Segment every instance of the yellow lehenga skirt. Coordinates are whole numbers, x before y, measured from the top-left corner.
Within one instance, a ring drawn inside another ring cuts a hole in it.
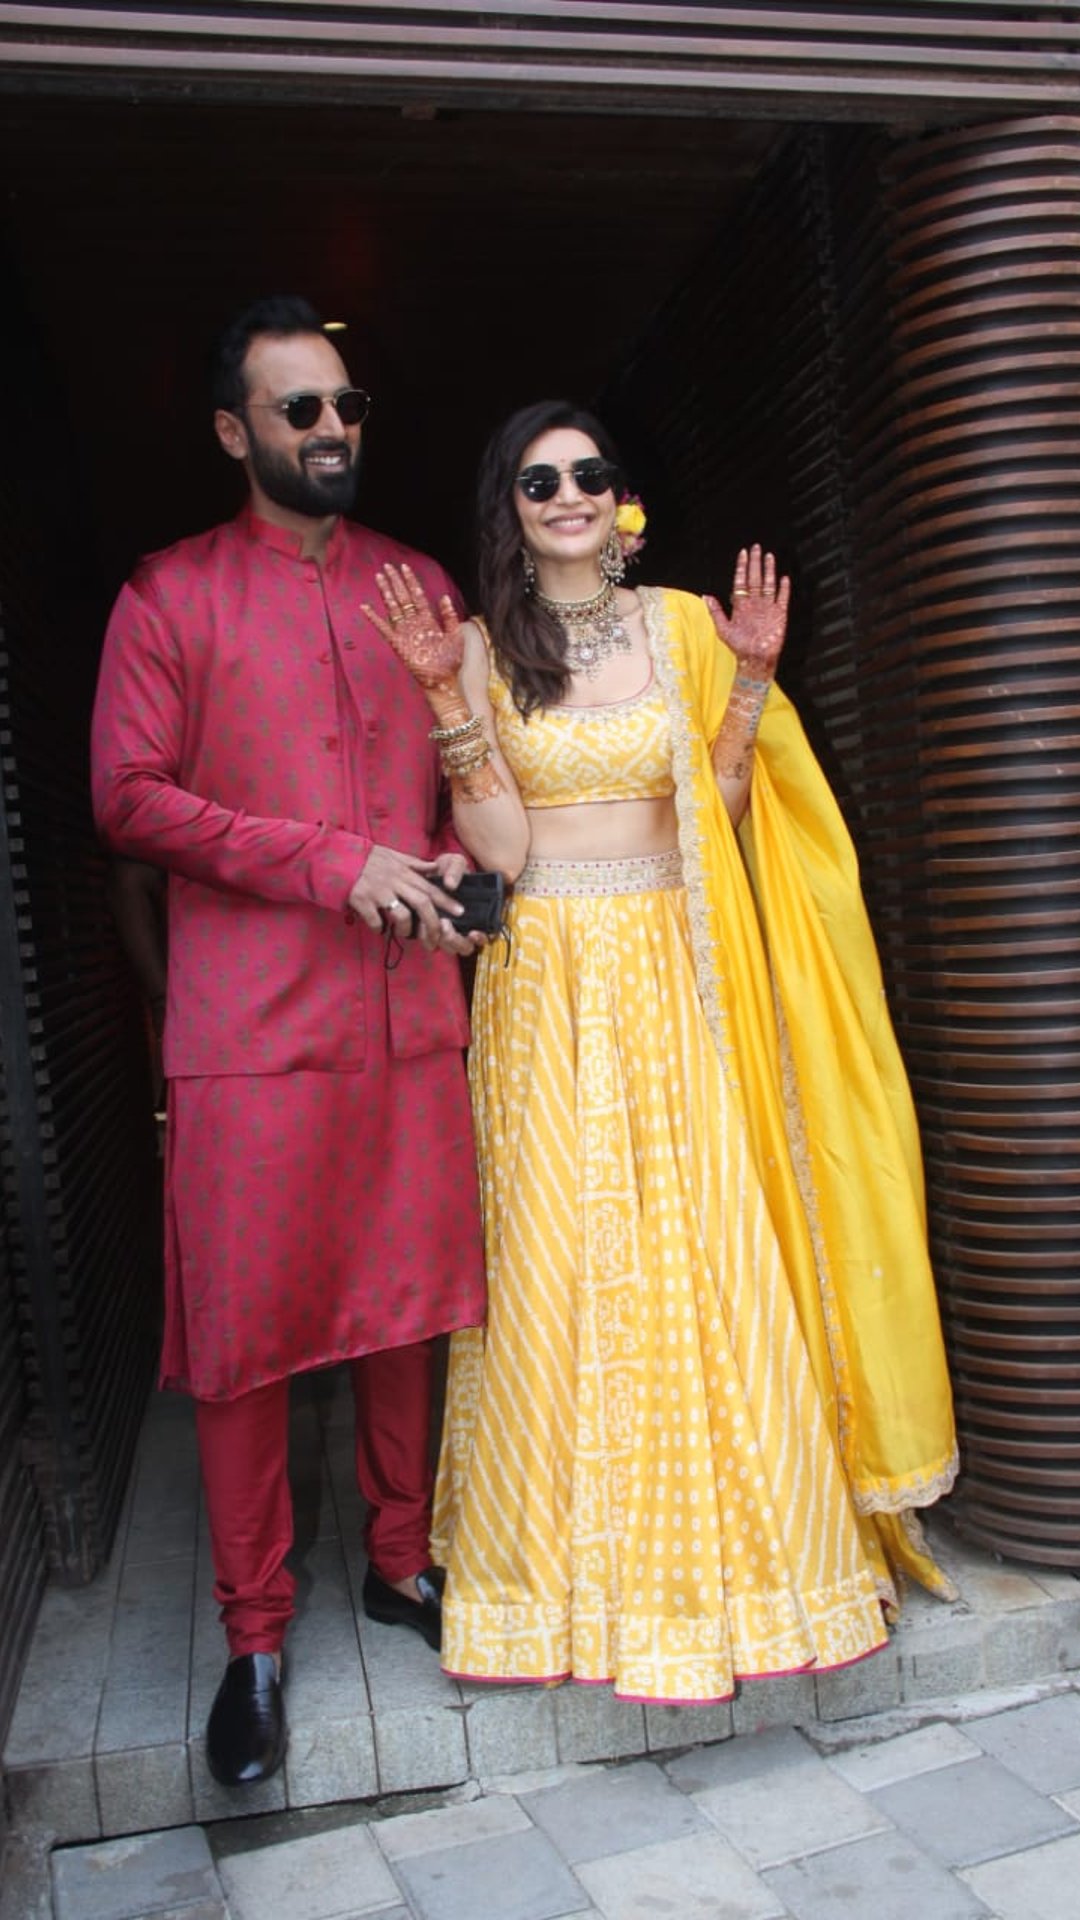
[[[490,1297],[488,1325],[453,1335],[432,1550],[447,1567],[442,1660],[448,1673],[493,1681],[612,1680],[620,1696],[679,1703],[729,1697],[735,1679],[846,1664],[876,1650],[886,1639],[878,1590],[810,1363],[769,1207],[699,999],[678,854],[622,862],[530,862],[511,904],[512,965],[490,947],[477,968],[470,1069],[481,1168]]]

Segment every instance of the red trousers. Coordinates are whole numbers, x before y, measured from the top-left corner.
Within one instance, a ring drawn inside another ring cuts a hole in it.
[[[292,1503],[287,1470],[289,1383],[286,1377],[224,1402],[196,1401],[197,1435],[216,1579],[214,1588],[231,1655],[280,1650],[293,1610],[294,1578],[285,1563],[293,1538]],[[388,1582],[408,1578],[429,1564],[431,1473],[428,1444],[434,1345],[426,1341],[365,1355],[350,1362],[355,1407],[355,1455],[357,1483],[367,1508],[363,1542],[370,1562]]]

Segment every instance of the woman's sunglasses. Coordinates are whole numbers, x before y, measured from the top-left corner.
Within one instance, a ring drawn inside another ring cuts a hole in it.
[[[342,425],[348,427],[361,424],[367,416],[371,403],[370,396],[363,389],[347,387],[330,394],[303,392],[272,402],[246,402],[248,406],[259,406],[276,411],[283,415],[292,429],[306,432],[317,424],[327,403],[333,407]]]
[[[587,457],[571,462],[566,469],[561,469],[552,464],[538,463],[526,467],[517,475],[517,483],[523,494],[530,502],[541,503],[554,498],[559,489],[564,471],[570,474],[581,493],[593,497],[597,497],[614,488],[619,478],[619,471],[615,464],[601,457]]]

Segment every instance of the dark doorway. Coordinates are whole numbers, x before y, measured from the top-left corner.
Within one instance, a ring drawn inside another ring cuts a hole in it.
[[[360,515],[461,566],[474,457],[491,424],[512,405],[551,392],[593,396],[706,248],[784,130],[767,122],[369,108],[42,99],[8,105],[0,145],[5,191],[5,251],[78,450],[89,532],[110,592],[137,556],[228,513],[232,479],[212,440],[203,381],[203,350],[217,325],[247,299],[267,290],[305,291],[328,317],[347,321],[346,358],[377,399],[366,436],[368,476]]]

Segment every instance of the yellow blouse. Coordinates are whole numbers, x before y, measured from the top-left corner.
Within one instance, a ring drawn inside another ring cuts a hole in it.
[[[667,701],[653,676],[641,693],[619,702],[593,706],[559,706],[535,710],[526,721],[515,706],[509,686],[493,666],[488,685],[500,747],[514,775],[525,808],[535,809],[594,802],[671,796],[675,791],[670,720]]]

